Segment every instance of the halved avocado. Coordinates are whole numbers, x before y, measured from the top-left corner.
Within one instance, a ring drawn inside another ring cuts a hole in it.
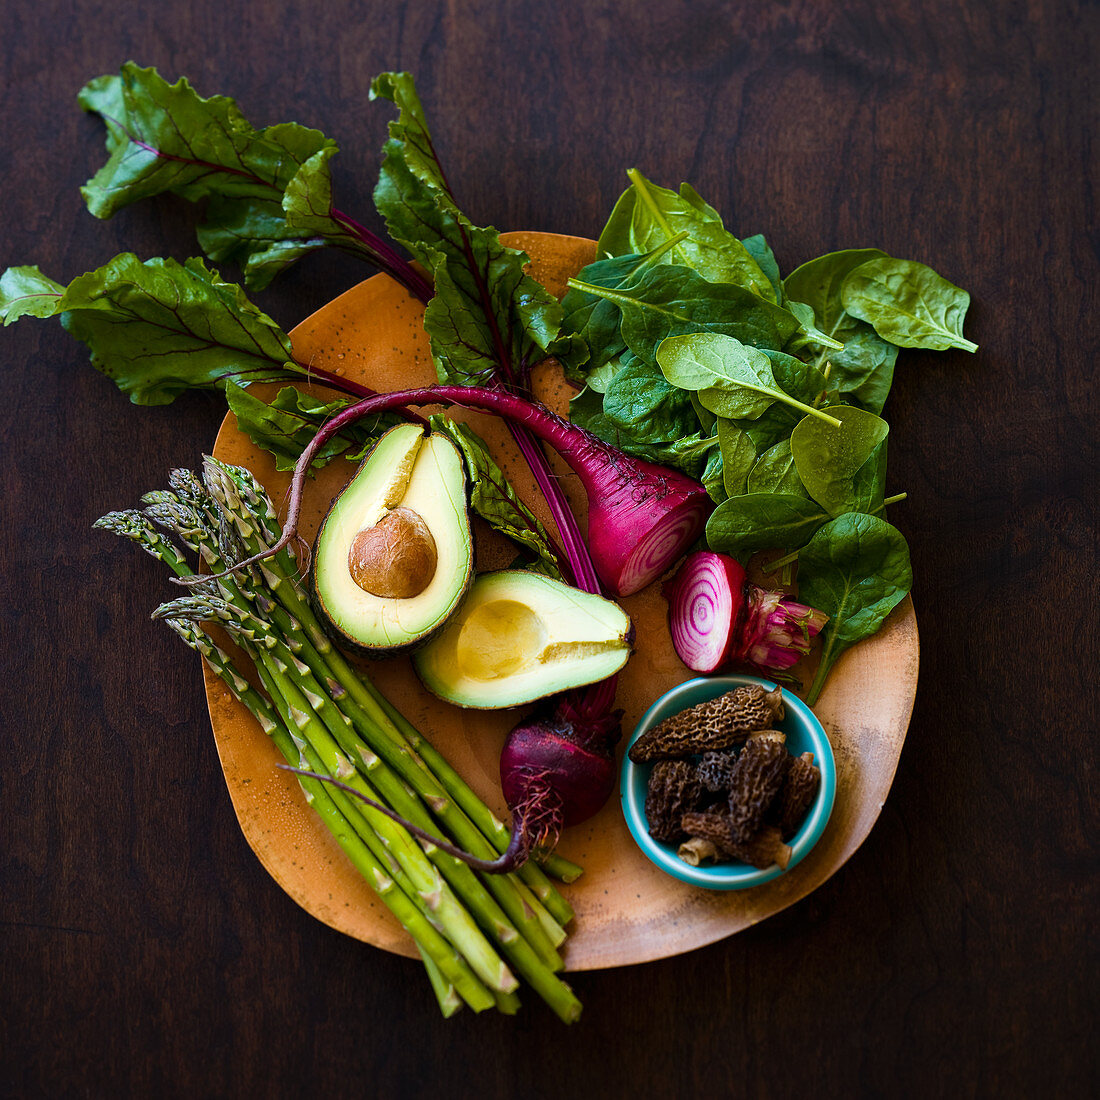
[[[426,687],[440,698],[464,707],[490,709],[515,706],[612,676],[622,668],[632,652],[633,628],[630,619],[617,604],[533,572],[506,570],[477,576],[462,606],[435,638],[413,656],[414,667]]]
[[[318,532],[313,555],[312,585],[315,608],[337,642],[366,655],[385,655],[418,645],[441,628],[463,599],[473,575],[473,554],[463,459],[452,442],[441,434],[426,434],[424,426],[402,423],[382,436],[332,505]]]

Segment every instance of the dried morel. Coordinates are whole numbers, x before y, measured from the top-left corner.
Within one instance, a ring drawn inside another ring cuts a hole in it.
[[[781,688],[769,692],[756,684],[738,687],[716,699],[699,704],[669,717],[645,733],[630,749],[629,757],[635,763],[674,758],[707,751],[725,749],[745,739],[749,733],[770,727],[784,716]]]
[[[747,842],[751,836],[758,832],[768,810],[782,789],[791,758],[784,744],[772,738],[752,736],[737,757],[731,778],[729,803],[730,811],[730,826],[734,836],[741,842]]]
[[[816,796],[820,785],[820,771],[814,763],[814,754],[807,752],[791,760],[778,798],[772,811],[784,840],[788,839],[797,832]]]
[[[697,774],[700,781],[707,790],[713,793],[729,792],[733,770],[736,760],[736,754],[732,752],[723,752],[711,751],[703,754],[697,768]]]
[[[661,843],[676,843],[687,836],[680,824],[684,814],[699,809],[704,795],[704,790],[696,775],[695,767],[687,761],[676,760],[658,762],[653,768],[649,779],[645,804],[645,814],[651,836]]]
[[[791,854],[791,848],[783,842],[778,827],[769,825],[763,827],[745,841],[734,833],[729,815],[709,813],[690,813],[683,816],[682,827],[691,837],[710,842],[730,858],[737,859],[761,869],[777,864],[783,869],[787,867]]]

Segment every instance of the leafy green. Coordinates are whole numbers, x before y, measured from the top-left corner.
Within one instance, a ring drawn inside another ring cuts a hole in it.
[[[554,350],[567,371],[579,379],[590,381],[592,372],[602,368],[627,349],[619,333],[621,314],[616,303],[570,287],[562,301],[562,334],[578,337],[570,344]],[[642,255],[633,253],[591,263],[581,270],[578,277],[593,285],[608,289],[622,289],[630,286],[639,274],[671,249],[679,238],[674,237],[653,251]]]
[[[133,202],[169,191],[191,201],[209,199],[197,232],[204,251],[215,261],[230,259],[242,265],[249,286],[260,288],[301,256],[328,243],[370,254],[332,218],[328,203],[324,216],[306,230],[287,222],[282,202],[288,186],[312,163],[309,176],[328,187],[327,161],[338,147],[318,131],[290,122],[256,130],[244,117],[233,100],[219,95],[204,100],[184,78],[171,85],[153,69],[127,62],[118,75],[99,76],[82,89],[77,100],[85,110],[100,115],[106,123],[108,160],[81,190],[91,213],[105,219]]]
[[[889,430],[885,421],[873,414],[853,407],[835,406],[825,410],[840,420],[840,426],[833,426],[814,418],[806,417],[794,428],[790,438],[789,450],[799,478],[810,496],[834,516],[857,509],[855,477],[885,441]]]
[[[667,337],[704,332],[725,334],[753,347],[780,348],[800,327],[799,322],[786,310],[762,299],[743,287],[710,283],[686,267],[658,265],[644,271],[627,290],[614,291],[573,280],[568,281],[571,287],[585,290],[618,305],[622,313],[621,330],[623,341],[639,357],[655,363],[657,346]]]
[[[725,494],[728,498],[745,494],[748,475],[757,460],[757,450],[750,436],[732,420],[727,418],[719,418],[717,424],[717,434],[722,464],[722,474]]]
[[[7,269],[0,278],[0,318],[5,326],[24,316],[47,318],[55,315],[65,291],[64,286],[44,275],[37,266],[21,266]]]
[[[784,280],[784,291],[787,297],[807,304],[814,312],[822,332],[843,344],[843,349],[809,345],[815,356],[815,366],[821,369],[828,365],[830,390],[856,398],[862,406],[874,412],[881,411],[890,387],[897,349],[877,335],[870,325],[848,313],[842,299],[842,288],[848,275],[863,264],[875,259],[888,258],[879,249],[853,249],[826,254],[800,266]]]
[[[754,419],[776,401],[797,407],[809,415],[823,415],[778,387],[769,356],[727,335],[699,333],[666,338],[657,349],[657,360],[666,379],[680,388],[696,391],[703,407],[723,417]]]
[[[699,423],[693,409],[689,395],[679,388],[666,382],[659,371],[643,360],[635,358],[617,373],[606,391],[603,402],[604,413],[615,428],[636,442],[653,444],[671,442],[699,432]]]
[[[818,671],[806,700],[812,704],[819,694],[829,671],[843,650],[876,632],[888,614],[908,593],[912,585],[912,573],[908,549],[902,535],[884,520],[869,515],[851,513],[835,518],[820,528],[801,550],[799,556],[799,599],[829,615],[830,619],[822,634],[823,644]]]
[[[954,347],[974,353],[978,345],[964,338],[962,330],[971,295],[949,282],[929,267],[917,262],[884,257],[862,264],[848,275],[844,281],[842,296],[844,306],[850,314],[871,324],[879,336],[898,346],[942,350]]]
[[[380,178],[374,193],[375,205],[386,220],[391,235],[432,271],[436,293],[425,312],[424,325],[429,334],[440,381],[474,385],[498,375],[506,383],[523,383],[526,369],[544,356],[559,334],[562,305],[523,270],[529,258],[522,251],[503,247],[495,229],[475,227],[459,209],[435,155],[431,135],[410,73],[383,73],[373,81],[370,96],[390,99],[399,109],[398,119],[391,121]]]
[[[59,315],[65,328],[89,347],[93,364],[116,383],[138,405],[168,404],[184,391],[196,388],[222,388],[229,379],[242,384],[308,377],[306,370],[292,361],[289,337],[246,297],[238,285],[224,282],[197,257],[180,264],[176,260],[152,258],[144,263],[131,253],[122,253],[101,268],[76,278],[64,289],[33,269],[19,268],[0,285],[0,314],[8,321],[25,314],[40,317]]]
[[[471,508],[492,527],[519,545],[529,559],[524,566],[559,580],[564,580],[552,542],[545,528],[517,495],[480,436],[467,425],[437,414],[430,417],[431,430],[443,433],[455,443],[464,457],[469,481]]]
[[[770,493],[801,495],[806,492],[794,462],[791,439],[784,439],[772,447],[757,459],[747,477],[745,492],[749,494]]]
[[[820,505],[803,495],[766,492],[731,496],[712,513],[706,525],[706,539],[712,550],[742,557],[755,551],[779,547],[793,549],[803,546],[830,517]]]
[[[772,286],[774,294],[773,300],[782,305],[784,298],[779,266],[773,251],[762,234],[758,234],[744,239],[740,242],[746,250],[753,258]]]
[[[570,420],[620,449],[626,454],[651,462],[677,469],[693,477],[701,478],[705,470],[710,469],[712,478],[719,476],[720,471],[713,468],[715,461],[712,456],[718,452],[718,437],[702,434],[697,423],[691,433],[671,440],[649,442],[637,439],[630,430],[624,430],[604,412],[604,396],[587,388],[572,398],[570,405]]]
[[[348,396],[326,401],[313,397],[294,386],[282,387],[269,404],[229,379],[225,386],[227,404],[236,417],[239,429],[250,437],[255,444],[274,455],[277,470],[292,471],[301,453],[316,433],[330,418],[357,399]],[[328,441],[315,456],[312,466],[317,469],[341,454],[350,461],[358,461],[384,430],[403,419],[395,414],[385,413],[358,422]]]
[[[681,184],[679,193],[657,186],[633,169],[627,172],[633,182],[617,202],[608,223],[598,240],[598,255],[606,256],[649,252],[681,233],[688,234],[670,253],[667,262],[691,268],[708,281],[726,284],[737,284],[770,301],[776,301],[776,290],[746,246],[725,229],[720,216],[686,183]]]

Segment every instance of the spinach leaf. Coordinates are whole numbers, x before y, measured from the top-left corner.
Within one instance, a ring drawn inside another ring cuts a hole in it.
[[[770,301],[776,301],[776,291],[754,257],[742,243],[724,228],[720,215],[701,198],[688,183],[682,183],[679,193],[657,186],[633,169],[627,173],[633,183],[617,202],[608,223],[598,241],[598,253],[612,256],[651,251],[680,233],[688,234],[670,253],[666,262],[690,267],[707,281],[739,285]]]
[[[830,517],[817,503],[802,495],[774,493],[768,492],[731,496],[714,511],[706,524],[706,538],[711,549],[743,558],[758,550],[777,548],[796,549],[803,546]]]
[[[746,492],[747,477],[757,460],[757,450],[750,436],[732,420],[727,418],[719,418],[717,422],[717,434],[722,464],[722,475],[726,497],[740,496]]]
[[[817,327],[814,309],[805,303],[787,299],[784,305],[800,323],[800,329],[786,346],[786,350],[793,353],[805,347],[818,346],[835,351],[843,349],[843,343],[824,333]]]
[[[581,337],[574,346],[555,351],[558,358],[569,373],[581,380],[587,381],[593,370],[599,369],[627,349],[620,333],[621,313],[618,305],[604,298],[570,287],[562,301],[562,334]],[[607,289],[622,289],[630,286],[638,275],[671,249],[676,238],[643,255],[633,253],[591,263],[577,273],[580,281]]]
[[[941,351],[953,347],[972,352],[979,346],[964,338],[962,331],[970,296],[966,291],[950,283],[931,268],[917,262],[884,257],[860,265],[845,278],[842,293],[843,306],[852,315],[871,324],[879,336],[898,346]]]
[[[385,97],[399,108],[398,118],[390,122],[381,174],[374,193],[375,205],[385,219],[391,236],[402,243],[432,272],[436,292],[424,316],[440,381],[475,385],[497,376],[506,383],[523,383],[525,370],[543,357],[558,335],[562,314],[561,304],[523,270],[529,258],[521,251],[503,246],[495,229],[477,227],[460,211],[435,155],[431,135],[410,73],[383,73],[372,82],[371,98]]]
[[[768,349],[760,349],[770,360],[773,375],[778,386],[791,397],[807,405],[814,405],[828,389],[825,375],[812,364],[803,361],[785,352]]]
[[[443,433],[456,444],[465,461],[470,489],[471,508],[493,528],[518,544],[528,559],[524,567],[560,580],[564,580],[553,544],[546,529],[517,495],[480,436],[467,425],[436,413],[428,419],[432,430]]]
[[[802,418],[800,414],[789,406],[778,404],[773,405],[759,417],[752,420],[742,420],[736,421],[739,428],[750,438],[759,456],[776,444],[789,437],[794,427]]]
[[[752,419],[760,415],[775,401],[791,405],[810,415],[827,417],[779,388],[772,372],[771,360],[763,352],[745,345],[733,337],[720,334],[696,333],[666,338],[657,349],[657,361],[669,382],[684,389],[695,390],[703,407],[723,417]]]
[[[843,344],[842,350],[808,343],[816,357],[815,366],[819,368],[829,367],[829,388],[840,394],[854,397],[864,408],[880,413],[890,388],[897,349],[877,335],[870,325],[848,313],[842,299],[843,282],[852,271],[871,260],[889,258],[879,249],[854,249],[826,254],[800,266],[784,280],[784,292],[789,297],[805,303],[813,310],[821,331]]]
[[[750,471],[746,480],[746,494],[773,493],[793,495],[806,495],[806,491],[800,478],[794,462],[790,440],[782,440],[758,458]]]
[[[332,216],[331,202],[316,202],[321,215],[307,230],[289,223],[283,209],[284,192],[309,162],[315,165],[311,175],[328,186],[327,162],[338,146],[318,131],[290,122],[257,130],[246,120],[233,100],[226,97],[201,98],[184,78],[171,85],[152,68],[141,68],[130,61],[117,74],[98,77],[83,87],[77,99],[84,110],[100,115],[106,124],[108,160],[81,190],[90,212],[105,219],[135,201],[168,192],[192,201],[208,199],[198,230],[199,242],[213,261],[231,260],[242,265],[248,286],[262,288],[279,272],[307,253],[331,243],[377,262],[376,254]]]
[[[89,347],[93,364],[139,405],[168,404],[184,391],[194,388],[222,388],[229,379],[244,385],[257,381],[306,380],[309,372],[291,360],[290,338],[264,313],[251,303],[238,285],[224,282],[198,258],[180,264],[172,259],[153,258],[143,263],[134,254],[122,253],[101,268],[78,277],[66,288],[46,278],[35,268],[20,268],[0,281],[0,313],[7,322],[26,315],[41,317],[59,315],[64,328]]]
[[[816,701],[828,673],[843,650],[876,632],[888,614],[907,594],[912,584],[912,573],[908,548],[902,535],[884,520],[868,515],[849,513],[832,520],[821,528],[800,551],[798,576],[800,600],[828,614],[831,619],[822,632],[822,648],[819,668],[807,696],[807,703]]]
[[[812,309],[822,328],[828,335],[835,335],[845,320],[846,309],[842,301],[842,287],[847,276],[858,267],[872,260],[889,258],[880,249],[850,249],[826,254],[800,266],[783,280],[784,293],[787,298],[804,303]]]
[[[761,299],[742,287],[710,283],[688,268],[663,265],[646,269],[630,288],[618,291],[598,287],[575,280],[568,281],[570,286],[587,291],[616,304],[622,312],[621,332],[624,342],[639,357],[655,363],[657,346],[668,336],[705,332],[725,334],[753,347],[780,348],[799,327],[799,322],[787,311]]]
[[[646,442],[635,438],[629,430],[629,425],[624,426],[612,420],[604,411],[604,399],[600,394],[586,388],[571,399],[570,406],[570,420],[631,456],[680,470],[698,479],[706,467],[712,466],[716,460],[711,456],[718,453],[718,438],[700,433],[697,424],[691,434],[663,442]]]
[[[891,388],[898,348],[878,336],[870,326],[851,317],[848,323],[840,331],[844,341],[844,350],[821,355],[818,360],[828,368],[828,388],[874,413],[881,413]]]
[[[236,416],[239,429],[250,437],[254,443],[274,456],[277,470],[293,471],[297,459],[321,426],[343,408],[357,400],[350,396],[322,402],[294,386],[283,387],[269,404],[234,382],[228,380],[225,387],[228,405]],[[312,466],[317,469],[342,453],[350,461],[357,461],[384,431],[402,420],[397,414],[385,413],[364,420],[329,440],[316,455]]]
[[[613,427],[638,443],[665,443],[698,434],[700,426],[688,394],[667,382],[658,370],[642,360],[635,358],[616,374],[604,397],[603,410]]]
[[[877,514],[883,510],[885,501],[886,465],[888,439],[884,439],[875,448],[853,477],[849,511],[871,514]]]
[[[862,468],[886,440],[888,429],[886,422],[874,414],[849,406],[835,406],[825,410],[841,421],[838,427],[807,416],[794,428],[790,440],[790,452],[799,477],[809,495],[834,516],[857,509],[855,478]]]
[[[593,391],[602,394],[606,393],[616,375],[629,364],[636,361],[636,357],[627,349],[620,354],[588,373],[584,379],[586,386]]]
[[[758,234],[747,238],[742,239],[741,243],[757,263],[773,288],[775,301],[780,304],[784,304],[784,297],[779,267],[773,251],[762,234]]]
[[[707,453],[707,460],[702,473],[700,479],[709,496],[717,504],[725,500],[728,495],[725,485],[724,474],[724,462],[723,457],[719,449],[713,448]]]

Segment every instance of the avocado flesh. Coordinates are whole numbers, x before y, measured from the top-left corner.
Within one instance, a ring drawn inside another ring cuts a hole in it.
[[[335,640],[359,652],[381,656],[419,644],[445,622],[462,600],[472,576],[472,540],[466,501],[464,462],[452,442],[440,434],[426,435],[423,426],[405,423],[389,430],[377,443],[332,506],[321,527],[314,546],[312,579],[314,604]],[[399,506],[413,510],[424,520],[436,544],[436,568],[426,587],[413,597],[376,596],[364,591],[352,578],[348,555],[359,532],[374,525]]]
[[[620,671],[632,652],[633,629],[629,617],[617,604],[533,572],[504,570],[475,578],[466,601],[441,632],[413,657],[414,666],[424,685],[439,697],[463,707],[493,709],[515,706],[609,677]]]

